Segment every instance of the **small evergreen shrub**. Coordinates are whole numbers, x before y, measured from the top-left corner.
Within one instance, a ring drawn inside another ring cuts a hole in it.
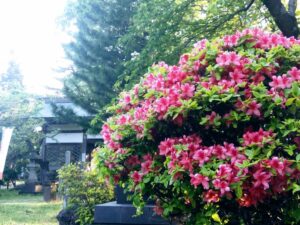
[[[93,223],[94,217],[94,209],[96,204],[104,203],[110,201],[113,197],[113,188],[102,180],[98,178],[100,177],[94,172],[87,169],[86,165],[82,164],[71,164],[65,166],[58,170],[59,178],[60,179],[59,186],[59,193],[63,196],[67,196],[67,203],[69,209],[74,209],[76,215],[77,221],[80,225],[88,225]]]
[[[271,34],[258,29],[249,29],[211,41],[203,40],[196,43],[190,53],[182,55],[178,65],[170,66],[163,62],[153,65],[137,85],[130,91],[121,93],[118,103],[110,107],[111,116],[103,126],[101,133],[106,144],[97,153],[99,168],[115,182],[133,192],[132,198],[139,214],[144,204],[143,196],[148,196],[156,201],[155,213],[168,217],[176,218],[179,223],[195,225],[210,224],[298,224],[300,220],[299,200],[300,156],[300,41],[292,37],[287,38],[279,34]]]

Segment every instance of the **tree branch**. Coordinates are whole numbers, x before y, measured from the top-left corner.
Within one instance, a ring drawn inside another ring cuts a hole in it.
[[[293,36],[297,38],[299,34],[299,30],[296,17],[292,15],[294,12],[291,14],[287,11],[285,7],[282,3],[281,0],[262,0],[263,4],[266,6],[274,20],[279,29],[280,29],[285,36],[289,37]],[[297,0],[290,0],[289,3],[289,11],[291,10],[292,11],[295,6]]]
[[[227,18],[220,23],[213,27],[215,28],[212,30],[216,30],[217,29],[224,24],[232,19],[237,15],[242,12],[244,12],[248,11],[253,4],[254,4],[255,0],[251,0],[248,5],[243,8],[242,8],[227,16]]]
[[[237,14],[244,11],[248,11],[255,1],[256,0],[251,0],[247,6],[237,11],[236,14]]]
[[[295,14],[297,6],[297,0],[289,0],[288,5],[288,11],[291,16],[295,16]]]

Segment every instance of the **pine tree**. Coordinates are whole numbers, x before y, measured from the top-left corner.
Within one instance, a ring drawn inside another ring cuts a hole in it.
[[[122,63],[125,57],[118,45],[118,39],[126,33],[128,27],[135,8],[136,0],[80,0],[68,6],[66,15],[64,21],[73,21],[78,30],[72,33],[73,41],[65,46],[65,51],[68,57],[72,62],[72,69],[69,77],[65,80],[64,87],[65,94],[75,103],[88,111],[89,113],[94,114],[111,100],[115,95],[113,88],[119,74],[123,69]]]

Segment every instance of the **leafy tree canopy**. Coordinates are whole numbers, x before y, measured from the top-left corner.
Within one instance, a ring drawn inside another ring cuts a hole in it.
[[[298,29],[300,11],[295,0],[244,0],[238,1],[206,0],[94,0],[79,0],[69,4],[62,24],[69,30],[73,40],[65,46],[66,55],[71,61],[70,75],[65,81],[64,90],[66,95],[77,104],[94,114],[98,113],[108,103],[124,88],[130,88],[153,62],[164,61],[171,64],[176,63],[180,54],[189,50],[194,42],[202,38],[212,39],[220,35],[233,33],[247,27],[258,27],[274,31],[281,31],[286,36],[299,36],[299,27]],[[99,114],[98,119],[102,119],[104,114]]]
[[[35,131],[35,128],[43,125],[43,119],[33,117],[39,109],[39,103],[36,97],[27,93],[22,82],[22,75],[18,65],[12,61],[9,65],[7,71],[3,74],[0,75],[0,95],[1,99],[0,104],[0,128],[5,127],[14,127],[14,130],[9,149],[6,163],[6,167],[4,172],[6,181],[16,178],[16,174],[21,173],[28,162],[30,152],[38,150],[42,138],[42,134]]]
[[[231,1],[215,0],[211,1],[205,0],[187,0],[183,1],[179,0],[155,0],[149,1],[143,0],[139,2],[137,12],[134,16],[128,32],[118,40],[126,53],[135,53],[132,58],[124,63],[125,70],[120,76],[120,80],[116,85],[122,87],[130,87],[146,70],[150,66],[152,62],[164,61],[173,64],[177,62],[179,55],[191,48],[193,43],[201,38],[211,39],[221,35],[235,32],[235,31],[254,26],[275,31],[280,29],[277,24],[277,18],[280,14],[274,12],[270,14],[270,7],[268,2],[272,2],[273,6],[283,7],[280,10],[286,10],[281,1],[265,1],[253,0]],[[300,10],[294,6],[289,7],[291,15],[300,15]],[[299,30],[296,22],[296,31],[292,34],[299,36]],[[293,36],[288,31],[285,36]],[[294,25],[290,21],[290,26]]]

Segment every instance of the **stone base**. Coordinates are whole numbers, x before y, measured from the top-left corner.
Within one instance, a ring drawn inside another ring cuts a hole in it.
[[[34,194],[41,193],[41,186],[36,183],[25,183],[25,185],[21,188],[20,193],[25,194]]]
[[[147,205],[145,206],[143,215],[135,217],[136,210],[134,206],[130,204],[118,204],[115,202],[109,202],[104,204],[96,205],[95,210],[94,220],[94,224],[101,225],[170,225],[171,223],[156,215],[155,215],[153,210],[154,206],[152,205]]]

